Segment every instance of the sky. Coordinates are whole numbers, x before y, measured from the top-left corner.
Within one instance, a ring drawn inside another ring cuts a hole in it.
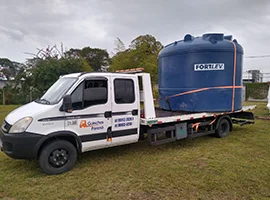
[[[37,53],[37,48],[44,48],[55,45],[59,46],[62,42],[65,49],[74,48],[81,48],[87,46],[107,49],[109,53],[114,51],[116,37],[120,38],[127,47],[133,39],[140,35],[151,34],[164,45],[174,41],[183,39],[186,34],[190,34],[194,36],[200,36],[205,33],[211,33],[215,32],[222,33],[226,35],[232,35],[244,48],[244,61],[243,66],[244,70],[254,69],[258,69],[265,73],[270,73],[270,57],[262,58],[245,58],[247,56],[270,55],[270,1],[268,0],[194,0],[169,0],[165,1],[159,0],[88,0],[45,0],[41,1],[33,0],[0,0],[0,40],[1,44],[0,53],[0,57],[6,57],[14,61],[23,62],[30,56],[25,53]]]

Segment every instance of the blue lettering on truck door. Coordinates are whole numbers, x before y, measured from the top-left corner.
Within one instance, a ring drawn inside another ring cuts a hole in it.
[[[126,117],[124,118],[119,118],[115,119],[115,127],[121,127],[132,126],[132,121],[134,121],[134,117]]]

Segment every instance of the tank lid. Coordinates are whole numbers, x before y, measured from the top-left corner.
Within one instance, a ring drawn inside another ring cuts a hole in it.
[[[188,34],[186,36],[185,34],[184,41],[184,42],[193,41],[194,39],[194,37],[192,35]]]
[[[232,39],[232,35],[228,35],[223,37],[225,38],[223,39],[226,39],[231,41]]]
[[[224,38],[224,34],[222,33],[205,33],[207,34],[203,34],[202,38],[205,40],[212,38],[215,38],[217,40],[223,40]]]
[[[208,34],[203,34],[202,39],[204,40],[208,40],[212,43],[215,44],[213,43],[217,43],[217,41],[222,41],[224,38],[224,34],[220,33],[206,33]]]

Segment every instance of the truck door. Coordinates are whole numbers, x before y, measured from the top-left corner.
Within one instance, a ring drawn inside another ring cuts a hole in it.
[[[111,81],[112,85],[112,94],[113,92],[112,99],[112,139],[111,144],[112,146],[125,144],[130,143],[137,142],[139,137],[139,108],[140,104],[139,99],[138,84],[138,80],[136,76],[129,77],[125,77],[119,78],[119,76],[113,76]]]
[[[104,148],[107,146],[107,134],[111,127],[111,107],[112,107],[110,86],[109,85],[110,81],[110,77],[89,77],[82,81],[72,93],[71,95],[72,99],[72,105],[73,109],[72,113],[65,113],[65,130],[72,132],[79,136],[81,140],[82,144],[82,152],[95,149]]]

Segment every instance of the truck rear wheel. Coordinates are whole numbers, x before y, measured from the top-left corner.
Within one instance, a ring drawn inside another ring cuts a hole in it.
[[[218,124],[218,126],[216,130],[215,136],[219,138],[221,138],[225,137],[229,134],[230,130],[230,121],[229,123],[228,119],[224,118],[220,120]]]
[[[52,175],[63,173],[68,171],[72,169],[76,162],[77,158],[77,151],[73,144],[67,141],[63,140],[57,140],[51,142],[44,147],[41,151],[39,158],[39,164],[42,170],[45,174]]]

